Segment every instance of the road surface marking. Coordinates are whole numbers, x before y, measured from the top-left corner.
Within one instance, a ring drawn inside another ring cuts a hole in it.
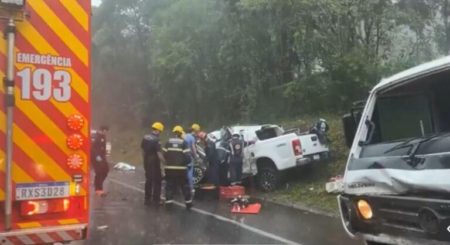
[[[216,218],[218,220],[233,224],[252,232],[271,239],[275,240],[284,244],[303,245],[299,243],[292,241],[271,233],[262,230],[243,223],[238,222],[234,220],[200,209],[196,208],[192,208],[191,210],[197,213]],[[127,188],[143,193],[145,192],[143,189],[127,184],[115,179],[109,177],[109,181]],[[174,204],[181,207],[185,208],[185,205],[179,202],[175,201]]]

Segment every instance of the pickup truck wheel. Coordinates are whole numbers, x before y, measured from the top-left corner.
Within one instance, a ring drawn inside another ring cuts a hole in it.
[[[258,182],[259,186],[263,191],[268,192],[274,191],[277,187],[279,179],[279,175],[278,170],[271,166],[263,166],[258,172]]]

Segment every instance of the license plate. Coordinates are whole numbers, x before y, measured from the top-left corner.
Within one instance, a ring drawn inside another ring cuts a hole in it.
[[[69,196],[69,182],[49,182],[47,183],[32,183],[16,184],[16,200],[27,200],[44,199],[63,198]]]
[[[320,155],[316,155],[318,154],[314,155],[313,156],[314,161],[315,160],[319,160],[320,159]]]

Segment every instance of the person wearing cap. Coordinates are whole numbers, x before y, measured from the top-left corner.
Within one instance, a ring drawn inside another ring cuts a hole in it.
[[[164,126],[161,122],[156,122],[152,124],[152,131],[144,136],[141,143],[141,148],[143,151],[143,156],[145,175],[145,185],[144,204],[148,206],[152,203],[157,204],[161,203],[161,186],[162,178],[164,178],[165,174],[164,168],[165,160],[163,155],[159,137],[164,130]]]
[[[109,130],[109,126],[101,126],[100,129],[96,133],[94,138],[92,142],[91,150],[91,154],[95,175],[94,181],[95,191],[97,195],[102,196],[106,194],[103,188],[103,184],[109,172],[109,168],[106,156],[106,145],[107,141],[106,139],[106,135]]]
[[[201,129],[199,124],[195,123],[190,127],[189,133],[185,134],[183,138],[187,144],[188,148],[190,149],[191,157],[192,161],[188,164],[187,175],[189,186],[193,195],[195,193],[193,175],[194,163],[199,157],[197,152],[197,148],[196,144],[197,140],[197,136]]]
[[[184,196],[185,201],[186,209],[190,210],[192,206],[192,195],[187,176],[188,164],[192,163],[190,149],[185,141],[182,137],[183,132],[183,128],[180,126],[175,126],[172,131],[174,135],[168,141],[165,145],[163,149],[166,162],[165,168],[166,178],[165,176],[166,184],[166,197],[165,204],[169,205],[173,203],[173,197],[177,189],[181,189]]]

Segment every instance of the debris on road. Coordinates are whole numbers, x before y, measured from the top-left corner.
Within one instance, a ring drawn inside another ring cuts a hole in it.
[[[339,193],[343,191],[344,187],[343,181],[343,177],[339,175],[331,178],[330,178],[329,182],[326,183],[326,191],[329,193]]]
[[[259,203],[253,203],[255,204],[250,204],[246,207],[245,208],[241,208],[238,206],[234,206],[231,211],[232,213],[249,214],[257,214],[260,212],[261,208],[261,204]]]
[[[97,226],[97,230],[102,231],[106,230],[107,228],[108,230],[108,226],[107,225],[103,225],[101,226]]]
[[[117,163],[114,167],[114,169],[118,170],[127,171],[132,171],[136,170],[136,167],[127,163],[121,162]]]
[[[238,196],[230,201],[231,208],[231,212],[233,213],[248,214],[257,214],[259,213],[261,208],[261,204],[259,203],[250,203],[249,198],[248,196]]]

